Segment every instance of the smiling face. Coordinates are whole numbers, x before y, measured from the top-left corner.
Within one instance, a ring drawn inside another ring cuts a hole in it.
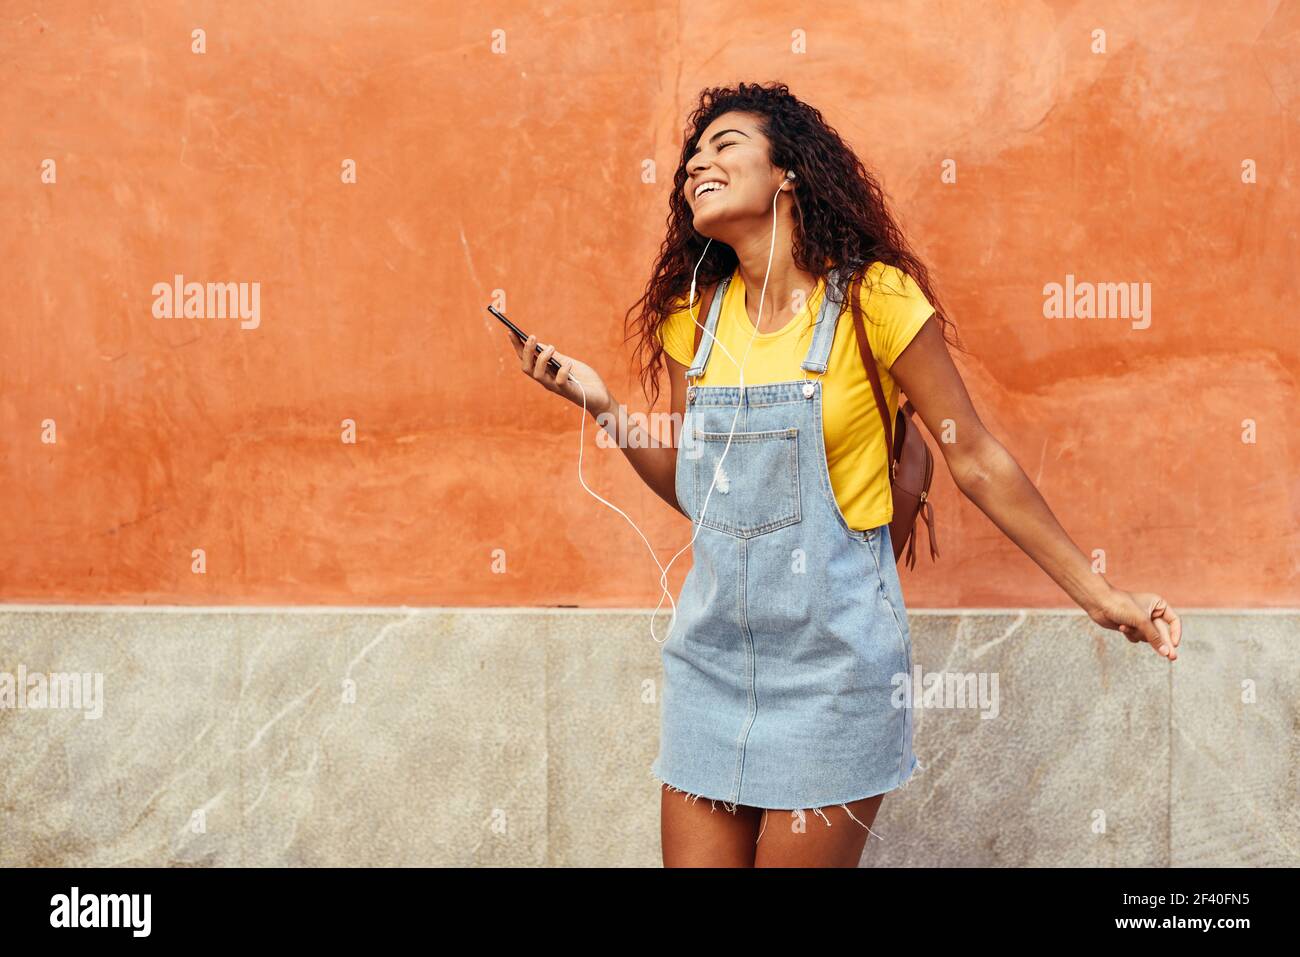
[[[695,229],[702,234],[725,241],[725,235],[733,224],[761,216],[771,216],[773,200],[786,172],[771,164],[769,142],[759,129],[759,117],[740,112],[727,112],[714,119],[699,136],[695,151],[686,164],[687,178],[683,188],[687,204],[692,210]],[[785,190],[793,189],[793,183],[786,183]]]

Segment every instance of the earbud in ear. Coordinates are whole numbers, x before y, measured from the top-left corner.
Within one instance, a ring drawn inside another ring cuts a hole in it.
[[[784,177],[788,180],[794,180],[796,177],[796,173],[793,171],[787,171]]]

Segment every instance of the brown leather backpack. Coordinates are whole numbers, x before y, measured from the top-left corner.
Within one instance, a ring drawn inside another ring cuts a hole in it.
[[[854,317],[855,332],[860,355],[870,381],[886,439],[887,465],[893,500],[893,516],[890,522],[890,533],[896,564],[906,548],[908,568],[915,566],[915,526],[919,514],[926,520],[932,561],[939,555],[933,517],[933,509],[928,497],[934,469],[933,456],[919,430],[911,420],[915,410],[909,399],[902,403],[897,412],[895,426],[891,428],[882,385],[860,311],[849,309]],[[694,337],[694,354],[698,354],[703,330],[703,320],[707,318],[717,284],[713,284],[702,295]]]

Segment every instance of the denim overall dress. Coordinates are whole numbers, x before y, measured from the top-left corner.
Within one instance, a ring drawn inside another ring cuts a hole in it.
[[[747,387],[693,385],[707,364],[729,278],[714,295],[699,349],[687,374],[688,396],[675,475],[676,498],[694,522],[693,564],[682,587],[675,622],[661,650],[664,677],[659,751],[651,775],[671,789],[723,802],[730,812],[738,805],[797,810],[850,802],[898,788],[910,778],[917,763],[912,748],[913,722],[910,697],[903,691],[911,673],[911,639],[887,524],[868,530],[851,529],[834,498],[826,459],[822,415],[822,381],[844,299],[840,275],[831,275],[802,369],[816,377]]]

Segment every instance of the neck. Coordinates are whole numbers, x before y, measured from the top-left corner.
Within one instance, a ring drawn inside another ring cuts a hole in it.
[[[785,204],[778,209],[775,244],[773,251],[769,216],[769,228],[752,231],[747,239],[734,246],[739,263],[739,271],[746,290],[746,307],[752,323],[762,332],[774,331],[784,326],[797,312],[793,307],[796,293],[802,293],[801,306],[812,296],[817,278],[797,268],[792,255],[793,224]],[[762,315],[759,314],[760,297],[762,301]],[[770,271],[768,265],[769,252],[771,256]]]

